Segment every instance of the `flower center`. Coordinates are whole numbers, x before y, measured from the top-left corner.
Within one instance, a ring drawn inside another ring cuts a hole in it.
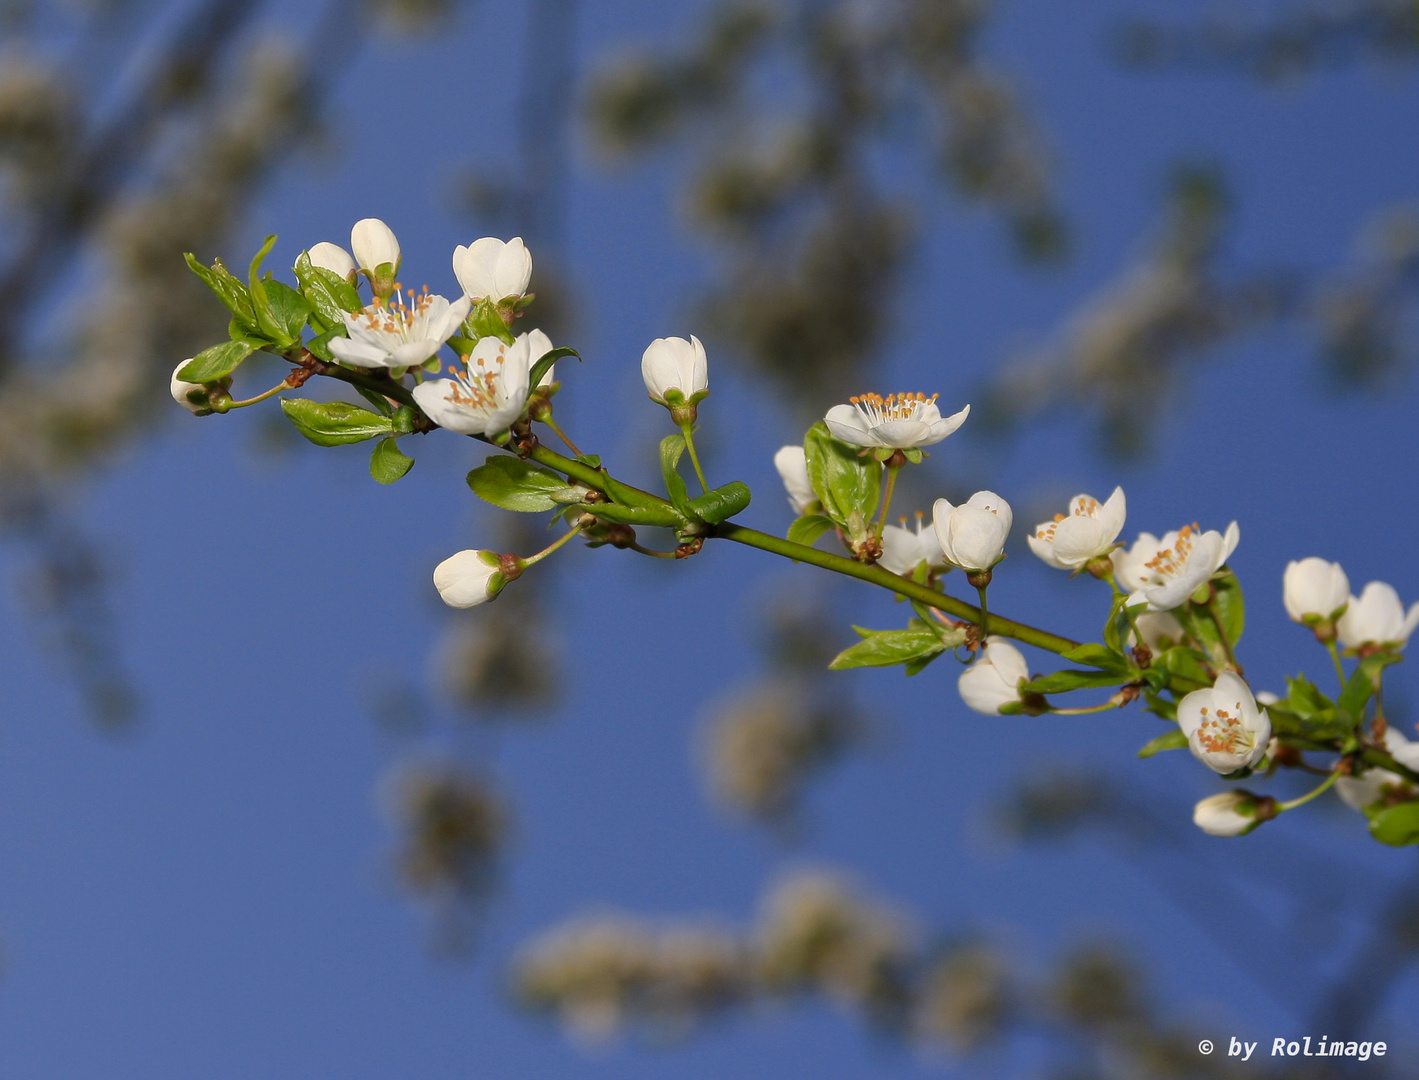
[[[1178,577],[1183,571],[1200,531],[1199,525],[1186,525],[1179,531],[1177,540],[1171,548],[1162,549],[1151,559],[1144,564],[1146,568],[1163,578]]]
[[[934,403],[940,395],[934,394],[929,397],[920,393],[891,394],[884,398],[876,394],[868,394],[850,397],[849,401],[865,419],[870,427],[876,427],[892,421],[917,420],[926,406]]]
[[[1241,720],[1242,703],[1236,702],[1231,712],[1222,708],[1215,708],[1210,716],[1207,707],[1201,709],[1203,720],[1195,734],[1198,743],[1206,752],[1234,754],[1240,751],[1252,749],[1252,736],[1244,727]]]
[[[1069,516],[1097,518],[1101,506],[1097,500],[1087,495],[1079,495],[1071,503]],[[1067,519],[1065,514],[1055,514],[1052,521],[1039,525],[1036,530],[1035,536],[1040,539],[1053,542],[1060,523]]]
[[[363,328],[367,330],[392,335],[406,343],[410,338],[410,332],[418,319],[426,313],[433,300],[427,285],[422,287],[422,292],[416,293],[411,290],[406,301],[401,285],[396,282],[395,291],[388,301],[377,297],[362,310]]]
[[[502,375],[506,356],[506,344],[500,342],[496,356],[490,364],[481,356],[474,365],[470,365],[471,356],[462,356],[462,370],[450,364],[446,370],[454,377],[446,399],[453,404],[479,410],[493,411],[498,408],[496,384]]]

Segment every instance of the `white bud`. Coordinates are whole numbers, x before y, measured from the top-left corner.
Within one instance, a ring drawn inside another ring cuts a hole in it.
[[[319,242],[310,248],[307,254],[312,266],[328,270],[345,279],[352,279],[359,269],[354,258],[343,248],[331,242]]]
[[[1386,583],[1374,581],[1367,584],[1358,598],[1350,596],[1346,610],[1337,623],[1338,638],[1348,648],[1356,648],[1365,644],[1404,647],[1419,621],[1419,603],[1413,604],[1406,613],[1394,588]]]
[[[492,551],[468,549],[456,553],[443,561],[434,570],[433,581],[444,602],[453,608],[470,608],[494,599],[506,583],[505,575],[500,571],[500,555]]]
[[[201,415],[211,412],[208,402],[208,392],[202,384],[189,382],[180,379],[177,374],[187,364],[191,362],[190,358],[179,363],[173,371],[170,383],[170,393],[176,402],[195,415]]]
[[[1298,561],[1292,561],[1287,564],[1283,576],[1283,603],[1290,618],[1298,622],[1331,621],[1347,605],[1349,598],[1349,581],[1339,563],[1332,563],[1317,557],[1309,557]]]
[[[1029,678],[1028,668],[1023,654],[1005,639],[997,636],[990,636],[978,659],[959,676],[958,689],[963,700],[973,710],[986,715],[997,715],[1003,705],[1021,700],[1019,683]]]
[[[382,220],[375,218],[365,218],[356,223],[351,232],[351,247],[360,268],[372,273],[381,265],[390,264],[397,274],[401,260],[400,246],[394,233]]]
[[[954,506],[945,499],[937,499],[933,509],[933,521],[938,541],[947,561],[968,571],[983,571],[991,568],[1003,557],[1004,545],[1013,521],[1012,511],[1008,503],[993,492],[981,491],[973,495],[964,505]]]
[[[1257,796],[1242,790],[1235,790],[1217,794],[1199,801],[1195,807],[1193,816],[1194,824],[1210,835],[1221,837],[1233,837],[1247,834],[1257,828],[1264,819],[1257,816],[1260,804]]]
[[[677,390],[686,403],[693,403],[708,393],[707,360],[704,348],[698,338],[692,335],[688,341],[678,337],[655,339],[644,352],[642,360],[642,375],[650,397],[659,403],[669,405],[665,395]]]
[[[786,490],[789,503],[795,513],[801,515],[807,512],[807,508],[817,499],[807,472],[805,451],[801,445],[786,445],[776,452],[773,461]]]
[[[496,302],[511,298],[519,298],[526,293],[532,272],[532,258],[520,236],[507,243],[496,237],[482,237],[469,246],[458,245],[453,256],[453,270],[466,295],[475,302],[486,299]]]

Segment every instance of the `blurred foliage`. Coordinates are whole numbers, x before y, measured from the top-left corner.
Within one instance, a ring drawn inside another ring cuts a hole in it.
[[[1122,63],[1143,69],[1236,70],[1267,80],[1294,78],[1316,70],[1351,64],[1358,61],[1411,62],[1419,55],[1419,7],[1411,0],[1314,0],[1265,8],[1239,4],[1223,6],[1214,17],[1176,27],[1144,21],[1127,21],[1117,31],[1114,47]]]
[[[675,137],[694,142],[697,165],[685,188],[689,216],[725,251],[724,272],[707,297],[704,319],[732,341],[752,366],[795,390],[792,400],[808,415],[860,384],[868,359],[882,342],[905,267],[917,199],[908,183],[889,186],[872,159],[885,146],[925,146],[954,189],[1004,216],[1024,257],[1051,259],[1063,253],[1063,229],[1049,189],[1047,155],[1008,82],[984,62],[979,45],[986,9],[972,0],[896,0],[874,3],[777,2],[713,4],[695,44],[676,53],[631,56],[603,71],[588,95],[588,121],[600,145],[614,155],[641,152]]]

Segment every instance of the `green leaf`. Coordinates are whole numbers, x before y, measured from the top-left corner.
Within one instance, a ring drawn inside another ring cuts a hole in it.
[[[834,527],[830,518],[821,514],[812,514],[799,517],[791,525],[787,533],[787,540],[807,546],[812,546],[820,536]]]
[[[582,490],[571,485],[561,476],[522,459],[508,455],[495,455],[489,457],[484,465],[472,470],[467,477],[467,482],[476,495],[488,502],[507,510],[527,512],[540,512],[553,509],[557,506],[579,502],[584,495]]]
[[[1152,662],[1153,668],[1160,668],[1184,679],[1196,683],[1200,687],[1211,686],[1214,681],[1207,667],[1208,658],[1196,650],[1186,646],[1176,646],[1156,656]]]
[[[208,287],[232,314],[240,329],[246,332],[254,332],[257,327],[249,293],[246,287],[228,271],[220,259],[215,260],[210,269],[198,261],[192,253],[186,253],[185,258],[189,267]]]
[[[371,455],[370,468],[372,477],[381,484],[391,484],[399,480],[414,466],[415,460],[403,454],[398,447],[396,439],[392,437],[377,442]]]
[[[1303,675],[1287,679],[1288,689],[1287,698],[1281,703],[1285,708],[1303,720],[1323,711],[1333,710],[1335,704]]]
[[[493,304],[486,299],[476,305],[463,325],[470,332],[468,335],[476,339],[491,336],[496,337],[510,345],[516,340]]]
[[[329,348],[329,343],[333,338],[345,336],[344,327],[328,330],[313,337],[305,342],[305,348],[319,359],[329,362],[336,362],[336,358]]]
[[[1145,709],[1166,720],[1176,722],[1176,703],[1150,688],[1145,687],[1143,691],[1146,703]]]
[[[194,383],[206,383],[215,381],[230,374],[257,349],[251,343],[242,341],[228,341],[204,350],[182,367],[177,376],[182,380]]]
[[[711,524],[717,524],[744,510],[750,504],[752,496],[750,489],[741,481],[733,481],[690,500],[688,504],[688,510],[693,516]]]
[[[678,463],[686,448],[686,441],[682,434],[673,434],[665,437],[660,444],[660,464],[664,483],[671,503],[683,514],[688,514],[689,499],[685,484],[677,470]]]
[[[359,394],[373,405],[382,415],[392,416],[394,410],[388,399],[376,392],[357,385],[355,388]],[[402,433],[407,433],[409,428],[402,428],[396,425],[396,429]]]
[[[615,503],[582,504],[583,510],[607,521],[638,526],[681,529],[691,523],[670,506],[662,504],[658,506],[640,505],[634,506]]]
[[[285,332],[284,324],[277,319],[267,295],[266,284],[260,277],[260,266],[278,239],[275,235],[269,235],[253,259],[249,268],[248,288],[257,331],[282,348],[288,347],[293,341]]]
[[[1361,661],[1347,681],[1336,703],[1338,710],[1348,713],[1357,724],[1363,719],[1366,705],[1372,695],[1375,681],[1385,667],[1400,660],[1400,655],[1391,653],[1380,653],[1368,657]]]
[[[314,313],[326,330],[344,329],[343,313],[358,313],[362,308],[358,293],[350,283],[332,271],[311,264],[308,252],[302,252],[295,265],[294,270],[303,295],[311,305]]]
[[[272,315],[285,334],[287,343],[294,343],[300,340],[305,325],[312,312],[311,304],[298,292],[279,281],[272,280],[264,283]]]
[[[1382,843],[1397,847],[1419,844],[1419,802],[1406,802],[1378,811],[1371,819],[1369,825],[1372,836]]]
[[[1024,693],[1053,694],[1082,689],[1112,686],[1127,682],[1136,677],[1136,672],[1081,671],[1069,669],[1052,673],[1023,684],[1021,688]]]
[[[1085,664],[1106,670],[1117,671],[1132,671],[1135,667],[1128,658],[1115,651],[1097,643],[1086,643],[1061,654],[1062,659],[1073,662]]]
[[[542,378],[546,373],[560,359],[567,357],[574,357],[581,361],[579,353],[570,347],[556,347],[536,360],[530,369],[528,386],[535,389],[540,383]]]
[[[1151,740],[1138,751],[1138,758],[1148,758],[1160,752],[1175,749],[1182,749],[1188,747],[1188,739],[1181,730],[1175,728]]]
[[[300,433],[317,445],[334,446],[358,442],[390,434],[392,430],[391,420],[347,402],[318,402],[307,399],[283,399],[281,405],[283,411]]]
[[[827,515],[839,526],[852,531],[865,531],[865,526],[874,514],[879,497],[882,466],[869,455],[860,457],[857,449],[833,438],[821,420],[809,430],[804,441],[807,469],[810,481]]]
[[[1229,570],[1213,579],[1214,594],[1211,604],[1234,651],[1244,631],[1245,619],[1243,593],[1238,578]]]
[[[858,633],[867,635],[864,640],[842,651],[829,665],[830,670],[841,670],[869,666],[891,666],[919,661],[912,674],[948,648],[933,630],[912,629],[879,631],[865,631],[855,627]]]

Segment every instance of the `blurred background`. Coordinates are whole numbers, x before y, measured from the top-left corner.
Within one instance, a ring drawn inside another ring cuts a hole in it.
[[[535,551],[542,527],[478,505],[462,477],[484,454],[448,435],[404,442],[419,464],[392,488],[371,483],[363,453],[305,445],[273,407],[194,420],[167,397],[172,365],[224,336],[224,313],[182,263],[183,251],[241,266],[269,231],[281,234],[270,267],[377,215],[401,237],[404,281],[452,291],[451,248],[488,233],[528,239],[538,297],[527,318],[584,357],[562,364],[558,416],[578,444],[649,483],[666,417],[644,399],[637,360],[652,337],[698,333],[710,350],[713,393],[701,410],[702,452],[715,482],[744,479],[757,495],[743,521],[779,533],[790,523],[770,456],[848,392],[919,390],[974,409],[967,426],[903,479],[902,512],[989,486],[1013,502],[1019,534],[1079,492],[1128,491],[1127,533],[1241,521],[1236,568],[1249,592],[1246,675],[1262,690],[1305,668],[1322,683],[1328,660],[1279,603],[1285,561],[1317,554],[1419,599],[1415,352],[1419,293],[1419,7],[1410,0],[1197,4],[1116,0],[1060,5],[954,0],[523,0],[66,0],[7,0],[0,12],[0,514],[7,576],[0,669],[0,1072],[12,1077],[727,1077],[1349,1075],[1297,1061],[1227,1064],[1229,1037],[1385,1040],[1390,1055],[1351,1068],[1369,1077],[1417,1075],[1419,880],[1413,851],[1373,844],[1360,816],[1329,797],[1236,842],[1197,833],[1190,807],[1221,785],[1186,754],[1135,759],[1160,722],[1138,710],[1076,718],[978,717],[960,704],[949,660],[922,673],[825,671],[855,624],[895,627],[903,610],[873,591],[726,544],[675,564],[571,547],[473,613],[444,610],[428,580],[434,563],[465,546]],[[1021,546],[996,574],[991,608],[1081,638],[1107,611],[1102,587],[1047,570]],[[1413,676],[1398,668],[1387,710],[1408,729]],[[237,386],[264,390],[283,370],[251,363]]]

